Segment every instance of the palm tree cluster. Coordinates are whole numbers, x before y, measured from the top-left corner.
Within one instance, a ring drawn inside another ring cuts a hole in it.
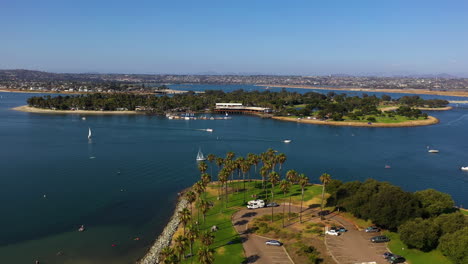
[[[201,232],[199,228],[200,218],[201,214],[203,217],[203,223],[205,223],[206,214],[213,204],[207,200],[206,194],[206,190],[212,179],[211,175],[207,173],[209,168],[212,175],[214,165],[217,165],[218,187],[218,200],[222,201],[221,211],[228,206],[229,192],[243,192],[243,199],[246,203],[246,181],[251,181],[251,175],[252,167],[254,167],[254,175],[259,174],[261,179],[262,192],[266,201],[274,202],[275,198],[275,188],[279,187],[285,198],[289,193],[289,206],[288,221],[291,214],[291,190],[294,185],[299,185],[301,189],[300,223],[302,221],[303,205],[305,188],[309,183],[309,178],[303,174],[300,174],[294,170],[289,170],[282,175],[283,165],[287,159],[286,155],[270,148],[266,151],[258,155],[250,153],[245,157],[239,156],[237,158],[234,152],[229,152],[223,157],[218,157],[213,154],[207,155],[207,160],[210,164],[210,169],[205,161],[198,162],[198,169],[201,175],[200,180],[195,183],[189,191],[185,192],[184,196],[190,207],[180,210],[178,214],[183,227],[183,234],[178,236],[174,240],[174,244],[173,248],[167,247],[162,250],[160,256],[160,263],[179,263],[183,260],[185,252],[189,249],[190,253],[189,257],[193,258],[193,245],[196,239],[199,239],[202,246],[198,250],[197,254],[199,262],[203,264],[209,264],[214,262],[214,250],[210,247],[214,242],[214,234],[209,231]],[[331,176],[326,173],[320,176],[320,180],[323,184],[321,209],[323,210],[323,204],[325,185],[331,181]],[[197,222],[194,218],[193,204],[196,203],[197,215]],[[285,215],[286,199],[283,199],[283,216]],[[273,221],[274,207],[271,207],[271,221]],[[236,182],[242,182],[243,186],[240,190],[238,184],[234,186]],[[282,217],[283,228],[285,225],[285,217]]]

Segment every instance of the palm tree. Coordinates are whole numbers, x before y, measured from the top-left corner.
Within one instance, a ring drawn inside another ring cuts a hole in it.
[[[186,236],[188,240],[190,247],[190,255],[193,256],[193,244],[198,235],[198,231],[195,226],[191,225],[188,225],[187,229],[187,233]]]
[[[218,174],[220,170],[222,165],[224,164],[224,159],[220,157],[217,157],[216,159],[216,163],[218,167]]]
[[[241,164],[241,169],[243,176],[243,199],[244,203],[246,200],[246,196],[245,198],[246,193],[245,180],[245,174],[249,172],[251,168],[250,162],[247,160],[246,160],[242,163]]]
[[[195,202],[196,198],[196,193],[190,190],[191,191],[189,191],[185,194],[186,198],[190,205],[190,212],[193,220],[193,214],[192,203]]]
[[[277,161],[280,165],[280,171],[282,170],[282,166],[286,160],[287,158],[285,154],[283,153],[279,153],[281,154],[277,155]]]
[[[331,180],[331,176],[329,174],[325,173],[324,173],[320,176],[320,180],[322,183],[322,192],[321,207],[321,211],[323,211],[324,200],[324,196],[326,184],[328,184]],[[324,219],[323,214],[321,214],[320,213],[322,221]]]
[[[282,180],[279,185],[280,188],[284,195],[284,198],[285,198],[286,197],[286,193],[290,193],[289,192],[291,185],[291,183],[290,182],[286,180]],[[282,222],[284,228],[284,215],[285,203],[283,202],[283,215]]]
[[[221,183],[221,188],[225,190],[224,200],[225,200],[226,205],[227,207],[228,198],[227,187],[227,183],[229,176],[229,175],[228,171],[224,168],[220,171],[219,176],[219,180]]]
[[[204,172],[201,176],[201,180],[203,184],[206,187],[207,186],[210,181],[211,183],[211,176],[209,174],[205,173]]]
[[[214,239],[215,237],[213,233],[209,231],[205,231],[200,234],[200,240],[203,245],[208,247],[214,243]]]
[[[163,261],[165,262],[161,262],[159,263],[170,264],[176,264],[180,263],[180,261],[176,255],[175,253],[174,253],[170,255]]]
[[[186,227],[187,223],[191,220],[191,213],[186,207],[178,212],[179,217],[183,225],[184,233],[185,234]]]
[[[289,170],[286,174],[286,178],[291,184],[292,185],[296,184],[298,179],[298,173],[294,170]],[[291,214],[291,198],[292,196],[290,194],[289,199],[289,212],[288,221]]]
[[[213,161],[215,161],[216,157],[214,154],[208,154],[207,157],[207,161],[211,163],[210,164],[211,175],[213,175]]]
[[[202,161],[198,163],[198,168],[199,170],[202,174],[206,172],[207,168],[207,164],[203,161]]]
[[[170,258],[168,257],[174,254],[174,250],[171,247],[167,246],[162,249],[159,255],[159,263],[164,263],[166,259]]]
[[[198,200],[201,199],[201,196],[204,192],[205,191],[205,187],[202,181],[201,180],[197,182],[196,182],[193,187],[194,190],[197,195],[197,198]],[[197,206],[198,211],[197,218],[197,222],[199,222],[199,209]]]
[[[187,243],[188,241],[186,237],[182,235],[178,235],[174,240],[174,250],[176,254],[177,254],[180,261],[182,261],[182,257],[186,249]]]
[[[271,202],[273,202],[274,198],[274,188],[275,186],[278,182],[280,178],[278,173],[274,172],[271,172],[269,175],[269,180],[271,184],[272,188],[271,193],[272,197]],[[272,212],[272,216],[271,220],[273,223],[273,214],[274,208],[275,207],[271,206]]]
[[[209,248],[209,247],[204,246],[200,248],[198,252],[198,257],[200,264],[210,264],[214,263],[214,250]]]
[[[260,170],[260,174],[262,178],[262,188],[264,189],[265,193],[265,201],[267,198],[267,194],[266,185],[265,183],[266,177],[269,171],[269,168],[268,167],[264,165]]]
[[[200,199],[198,205],[198,206],[200,209],[202,213],[203,217],[203,223],[205,223],[206,214],[208,211],[210,206],[208,202],[204,199]]]
[[[227,160],[231,160],[235,157],[235,153],[231,151],[229,152],[227,152],[226,157]]]
[[[300,221],[302,224],[302,212],[304,196],[304,189],[307,184],[308,184],[309,180],[309,178],[303,174],[300,174],[298,180],[299,184],[301,187],[301,200],[300,217]]]
[[[240,178],[242,163],[244,163],[245,159],[243,157],[239,157],[235,160],[234,165],[234,166],[237,171],[238,177],[239,180]],[[237,186],[237,193],[239,190],[239,189]],[[238,187],[238,184],[236,184],[237,185]]]

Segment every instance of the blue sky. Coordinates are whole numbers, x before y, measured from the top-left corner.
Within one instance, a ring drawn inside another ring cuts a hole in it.
[[[90,1],[86,0],[74,1],[42,1],[0,0],[0,69],[22,68],[58,72],[173,73],[190,73],[215,72],[316,75],[336,73],[360,74],[365,73],[444,73],[468,75],[468,1],[422,1],[416,0],[368,1],[350,0],[336,1],[276,1],[244,0],[228,1],[219,0],[179,1]]]

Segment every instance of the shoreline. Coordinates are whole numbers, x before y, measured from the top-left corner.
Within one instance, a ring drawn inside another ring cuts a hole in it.
[[[301,85],[258,85],[256,86],[264,87],[287,88],[309,89],[314,90],[321,90],[342,91],[365,92],[372,92],[391,93],[414,94],[436,95],[443,96],[466,97],[468,97],[468,91],[434,91],[422,89],[378,89],[380,88],[375,89],[369,88],[347,88],[325,87],[321,87]]]
[[[99,115],[132,115],[145,114],[145,112],[131,111],[107,111],[85,110],[59,110],[45,109],[33,107],[31,107],[27,105],[22,105],[24,106],[20,106],[12,108],[10,109],[12,110],[31,113],[50,114],[79,114],[86,115],[84,114]]]
[[[178,212],[188,207],[188,201],[181,196],[174,209],[174,213],[173,214],[161,233],[157,238],[146,254],[140,259],[135,263],[140,264],[150,264],[159,263],[159,255],[162,249],[170,245],[172,241],[173,236],[176,232],[181,222],[178,215]]]
[[[424,111],[444,111],[451,110],[454,108],[451,106],[447,106],[445,107],[434,108],[428,107],[413,107],[411,108],[418,109]],[[390,106],[388,107],[384,107],[379,110],[383,111],[390,111],[398,109],[398,106]]]
[[[299,120],[294,118],[288,117],[272,117],[272,119],[288,122],[295,122],[300,123],[321,125],[338,126],[364,127],[409,127],[424,126],[431,125],[439,123],[439,119],[428,115],[428,119],[424,120],[406,121],[399,123],[373,123],[370,125],[366,122],[361,122],[339,121],[325,121],[309,119],[301,119]]]

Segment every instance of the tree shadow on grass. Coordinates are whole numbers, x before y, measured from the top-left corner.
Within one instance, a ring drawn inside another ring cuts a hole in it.
[[[244,264],[254,263],[260,259],[260,256],[256,255],[253,255],[248,257],[241,263]]]
[[[248,223],[250,221],[246,220],[241,220],[234,223],[235,226],[244,225]]]
[[[252,217],[257,215],[257,213],[255,212],[249,212],[244,214],[240,217],[242,218],[247,217]]]

